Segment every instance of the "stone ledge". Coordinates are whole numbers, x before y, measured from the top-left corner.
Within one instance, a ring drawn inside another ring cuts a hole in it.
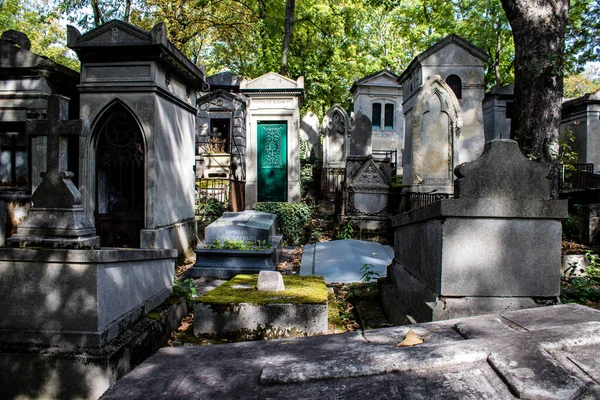
[[[107,263],[146,260],[154,260],[171,258],[175,259],[177,256],[177,251],[172,249],[130,249],[112,248],[90,249],[40,249],[36,248],[32,249],[22,248],[0,248],[0,261],[32,261],[54,263],[62,263],[66,262],[71,263]]]
[[[436,218],[453,217],[482,218],[503,218],[526,219],[563,219],[568,217],[568,202],[564,200],[504,199],[464,198],[462,199],[443,199],[418,209],[392,217],[392,226],[396,227],[411,224]]]

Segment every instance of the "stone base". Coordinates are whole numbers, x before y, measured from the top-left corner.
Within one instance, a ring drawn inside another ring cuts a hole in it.
[[[386,216],[377,217],[375,216],[367,217],[369,216],[362,216],[346,215],[344,218],[345,221],[352,221],[353,225],[361,230],[370,231],[383,232],[387,231],[390,227],[390,218]]]
[[[176,249],[179,259],[185,259],[194,255],[194,249],[197,243],[196,226],[196,221],[194,217],[165,227],[153,229],[145,229],[141,230],[141,248],[148,249]]]
[[[393,277],[382,281],[380,287],[383,310],[389,321],[397,325],[401,325],[415,322],[426,322],[447,320],[501,312],[505,312],[537,307],[536,297],[500,297],[496,296],[480,297],[475,296],[445,297],[433,292],[406,271],[400,278],[396,274],[394,279],[401,279],[402,285],[392,283]],[[553,304],[558,304],[558,298],[550,299]],[[542,298],[547,302],[548,298]],[[401,299],[411,299],[410,301]]]
[[[83,208],[79,207],[65,208],[40,208],[32,207],[27,217],[19,227],[17,233],[7,240],[8,247],[27,247],[64,248],[82,249],[87,248],[98,248],[100,244],[100,240],[96,233],[95,227],[86,219]]]
[[[50,249],[94,249],[100,247],[100,240],[99,236],[91,235],[84,237],[78,237],[74,238],[66,237],[49,237],[29,236],[21,234],[16,234],[7,240],[8,246],[14,248],[18,247],[23,248],[27,248],[40,247]]]
[[[219,306],[197,302],[194,306],[194,335],[207,334],[224,335],[236,338],[255,339],[290,337],[304,336],[327,333],[328,327],[328,304],[280,304],[256,305],[245,303],[228,306]]]
[[[163,346],[188,312],[185,300],[180,299],[170,304],[166,303],[157,309],[153,310],[149,317],[141,320],[102,349],[92,349],[78,350],[55,347],[41,347],[0,343],[0,368],[3,372],[0,376],[0,398],[6,399],[15,398],[41,399],[60,398],[98,399],[110,386]]]
[[[89,250],[0,249],[0,307],[2,314],[0,321],[0,342],[34,344],[48,346],[60,346],[66,348],[98,348],[104,346],[170,295],[173,283],[175,250],[113,249]]]
[[[197,259],[195,265],[186,272],[186,276],[195,278],[202,277],[225,279],[229,279],[240,274],[257,274],[261,271],[266,270],[275,270],[278,264],[282,249],[282,236],[274,236],[271,241],[272,248],[267,250],[229,250],[196,248],[196,255]]]

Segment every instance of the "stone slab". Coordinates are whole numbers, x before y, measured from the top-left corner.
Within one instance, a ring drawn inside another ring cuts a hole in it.
[[[154,318],[144,318],[102,349],[87,349],[79,350],[51,347],[9,345],[5,343],[0,344],[0,367],[3,372],[0,376],[0,398],[6,399],[21,398],[44,399],[97,399],[115,382],[163,346],[170,337],[173,330],[177,328],[188,311],[185,298],[177,301],[167,302],[151,312]]]
[[[194,334],[230,335],[247,339],[303,336],[326,333],[328,329],[328,304],[280,304],[258,305],[243,303],[227,309],[197,302],[194,306]]]
[[[391,247],[374,242],[346,239],[319,243],[305,246],[301,262],[300,275],[313,275],[324,276],[326,282],[360,282],[363,274],[361,267],[365,264],[373,265],[372,271],[377,273],[382,277],[386,275],[386,268],[391,262],[393,258],[393,251]]]
[[[597,354],[600,348],[600,311],[577,305],[562,305],[510,313],[514,319],[520,314],[527,320],[521,328],[515,329],[498,314],[402,327],[385,328],[369,332],[364,336],[356,333],[186,348],[164,348],[118,382],[104,394],[103,400],[154,398],[167,395],[171,398],[227,398],[243,396],[249,398],[392,398],[415,399],[442,398],[513,399],[516,389],[525,398],[559,398],[579,398],[582,386],[589,394],[598,393],[600,384],[588,377],[598,375],[598,367],[591,357],[584,358],[581,353]],[[411,347],[395,347],[408,329],[412,329],[425,338],[423,345]],[[573,363],[565,364],[567,357],[555,358],[559,351],[579,360],[580,371],[574,372]],[[459,323],[478,333],[469,340],[457,333]],[[199,359],[203,360],[202,368],[191,367]]]
[[[247,210],[240,212],[228,212],[205,228],[205,242],[209,244],[213,243],[216,239],[225,240],[223,239],[249,241],[254,243],[257,241],[270,241],[270,237],[275,235],[276,224],[275,226],[276,215],[268,213]]]
[[[3,311],[3,317],[0,321],[0,341],[12,343],[33,343],[74,348],[87,347],[100,347],[112,340],[143,315],[158,305],[170,295],[172,289],[176,250],[55,250],[9,249],[0,249],[0,291],[4,294],[0,299],[0,307]]]

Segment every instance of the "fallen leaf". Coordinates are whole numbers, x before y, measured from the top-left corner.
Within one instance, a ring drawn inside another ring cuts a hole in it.
[[[424,339],[416,334],[412,329],[409,329],[407,333],[405,334],[404,338],[401,342],[396,345],[396,347],[408,347],[416,345],[421,344],[423,343]]]

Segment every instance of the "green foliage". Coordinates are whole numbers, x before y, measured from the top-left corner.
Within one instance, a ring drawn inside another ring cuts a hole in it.
[[[353,221],[348,220],[346,223],[342,225],[341,229],[339,229],[336,235],[337,240],[338,239],[350,239],[353,237],[354,231],[354,226],[352,222]]]
[[[563,282],[563,286],[561,289],[561,301],[565,303],[572,302],[583,304],[596,303],[600,302],[600,258],[597,254],[592,254],[590,250],[585,253],[589,263],[585,270],[585,276],[571,278]]]
[[[381,277],[381,275],[373,270],[374,266],[371,264],[362,264],[364,265],[360,268],[363,273],[361,277],[361,281],[367,282],[371,282],[371,281]]]
[[[264,240],[259,240],[255,242],[249,241],[224,239],[223,241],[218,238],[211,244],[206,248],[213,249],[238,250],[267,250],[272,248],[271,244]]]
[[[589,93],[593,93],[600,90],[600,78],[596,78],[583,74],[574,74],[567,76],[564,80],[564,89],[563,93],[565,98],[577,98]]]
[[[200,217],[199,221],[201,224],[208,225],[216,220],[222,216],[227,209],[227,205],[218,201],[215,198],[209,197],[200,200],[196,205],[196,215]]]
[[[66,47],[66,26],[61,20],[61,10],[54,9],[46,2],[39,0],[32,0],[28,2],[23,2],[16,0],[5,0],[0,2],[0,33],[10,29],[18,30],[27,34],[31,42],[31,52],[44,56],[59,64],[75,70],[79,70],[79,62],[72,51]]]
[[[564,238],[568,240],[577,240],[579,235],[579,221],[581,213],[581,206],[576,204],[570,207],[568,218],[562,222],[563,234]]]
[[[198,292],[196,288],[193,283],[193,279],[187,278],[182,281],[178,279],[174,279],[173,294],[175,296],[185,297],[189,308],[193,308],[193,300],[198,298]]]
[[[277,215],[277,226],[279,231],[283,236],[284,241],[290,245],[296,245],[305,243],[310,235],[313,210],[309,205],[302,203],[263,202],[265,203],[257,203],[254,208],[257,211],[272,213]]]

